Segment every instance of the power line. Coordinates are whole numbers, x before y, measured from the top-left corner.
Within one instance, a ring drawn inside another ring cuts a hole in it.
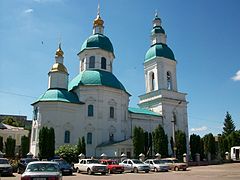
[[[0,89],[0,93],[12,95],[25,97],[30,98],[36,98],[38,97],[31,96],[23,94],[22,94],[11,92],[7,91],[9,92],[5,91],[1,91]]]

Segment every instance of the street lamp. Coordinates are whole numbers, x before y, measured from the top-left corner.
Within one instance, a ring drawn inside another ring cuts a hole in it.
[[[172,121],[173,133],[173,157],[177,158],[176,157],[176,154],[177,150],[176,143],[175,130],[176,132],[175,128],[176,124],[176,115],[174,111],[175,111],[179,104],[180,105],[182,103],[181,99],[175,107],[174,106],[172,119],[171,123]]]

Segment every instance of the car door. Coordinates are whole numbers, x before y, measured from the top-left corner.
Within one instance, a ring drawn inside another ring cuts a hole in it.
[[[150,170],[154,170],[155,167],[153,162],[154,161],[150,160],[149,163]]]
[[[127,167],[129,171],[133,171],[133,162],[130,160],[128,160]]]
[[[81,160],[79,164],[79,170],[82,171],[86,171],[85,168],[86,160]]]
[[[128,171],[127,160],[124,160],[121,164],[124,168],[125,171]]]

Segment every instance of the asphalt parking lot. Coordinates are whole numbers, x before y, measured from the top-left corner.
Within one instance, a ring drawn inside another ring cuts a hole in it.
[[[164,179],[169,180],[200,180],[204,179],[211,180],[234,180],[232,179],[240,180],[240,163],[233,163],[229,164],[215,165],[207,166],[203,166],[191,167],[186,171],[176,171],[162,172],[154,173],[156,172],[144,173],[140,173],[136,174],[132,173],[114,174],[106,175],[91,175],[74,173],[74,175],[72,176],[65,176],[64,175],[63,180],[76,180],[80,179],[89,180],[101,179],[122,180],[156,180]],[[10,177],[1,177],[1,180],[20,180],[20,175],[18,174],[14,174],[14,176]]]

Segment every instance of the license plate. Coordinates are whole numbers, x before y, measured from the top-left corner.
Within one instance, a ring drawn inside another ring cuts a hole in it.
[[[69,172],[71,170],[63,170],[63,172]]]
[[[46,178],[33,178],[33,180],[46,180]]]

